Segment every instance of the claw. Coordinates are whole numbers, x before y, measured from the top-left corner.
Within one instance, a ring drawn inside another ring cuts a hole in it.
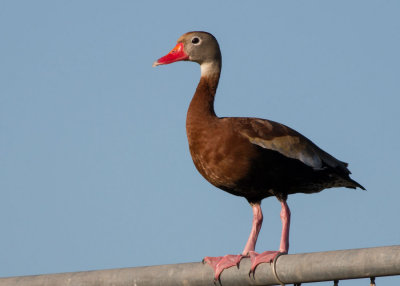
[[[222,257],[206,257],[202,260],[213,268],[214,272],[214,284],[215,284],[217,280],[221,285],[220,276],[224,269],[225,269],[229,268],[233,266],[237,266],[239,269],[239,264],[242,257],[242,255],[226,255]]]
[[[250,273],[254,274],[253,275],[253,278],[255,278],[255,270],[258,265],[262,263],[271,263],[274,259],[280,252],[276,251],[266,251],[260,254],[257,253],[253,251],[251,251],[250,254],[251,262],[251,266]]]
[[[222,286],[222,281],[221,283],[220,275],[218,278],[214,277],[213,282],[215,286]]]
[[[250,269],[248,273],[249,278],[251,278],[255,279],[255,271],[253,271]],[[253,277],[251,277],[252,274]]]

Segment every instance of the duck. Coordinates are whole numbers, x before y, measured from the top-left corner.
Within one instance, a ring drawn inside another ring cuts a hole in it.
[[[165,65],[180,61],[191,61],[199,64],[201,72],[200,80],[188,108],[186,120],[186,130],[190,153],[194,164],[199,173],[210,183],[216,187],[233,195],[245,198],[251,206],[253,213],[252,227],[249,237],[241,254],[230,254],[218,257],[206,257],[202,260],[214,269],[214,280],[219,280],[223,270],[233,266],[238,266],[243,257],[250,257],[251,261],[250,274],[261,263],[270,263],[280,255],[289,253],[289,235],[291,214],[287,201],[289,195],[300,193],[310,194],[320,192],[325,189],[343,187],[353,189],[359,188],[365,190],[363,186],[351,178],[347,163],[337,159],[320,148],[310,140],[295,130],[283,124],[269,120],[251,117],[218,117],[213,107],[222,67],[222,57],[218,42],[212,34],[202,31],[193,31],[184,34],[178,39],[175,47],[168,53],[154,62],[153,66]],[[276,197],[281,205],[282,230],[279,249],[275,251],[254,252],[256,244],[263,220],[261,201],[269,197]]]

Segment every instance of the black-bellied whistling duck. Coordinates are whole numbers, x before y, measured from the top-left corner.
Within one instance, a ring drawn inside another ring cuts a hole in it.
[[[197,169],[205,179],[215,186],[229,193],[246,198],[253,209],[253,221],[250,235],[241,255],[227,255],[223,257],[207,257],[203,260],[211,265],[215,272],[215,279],[219,279],[221,273],[224,269],[238,264],[243,256],[250,256],[252,263],[250,271],[254,272],[257,265],[264,262],[270,262],[281,253],[288,253],[289,241],[290,211],[286,201],[289,194],[302,193],[315,193],[331,187],[365,188],[349,177],[350,172],[347,168],[347,164],[334,158],[298,132],[282,124],[260,118],[217,117],[214,110],[214,101],[221,70],[221,52],[217,41],[213,35],[205,32],[189,32],[179,38],[175,47],[165,56],[157,60],[152,66],[168,64],[178,61],[193,61],[201,65],[201,78],[188,110],[186,124],[187,135],[192,159]],[[283,227],[279,251],[267,251],[257,255],[255,248],[263,217],[260,205],[263,198],[276,196],[282,205],[281,216]]]

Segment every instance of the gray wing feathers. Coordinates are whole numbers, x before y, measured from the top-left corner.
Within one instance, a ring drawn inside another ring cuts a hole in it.
[[[251,122],[245,122],[248,128],[244,128],[245,132],[241,132],[250,142],[263,148],[276,151],[287,157],[299,160],[305,164],[317,170],[329,167],[340,170],[346,174],[350,174],[350,172],[347,168],[347,163],[340,161],[321,149],[310,140],[294,130],[284,125],[275,122],[257,118],[252,120]]]

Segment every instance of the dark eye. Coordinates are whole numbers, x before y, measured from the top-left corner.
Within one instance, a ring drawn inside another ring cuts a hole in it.
[[[194,37],[194,39],[193,37],[191,42],[194,44],[196,44],[200,43],[200,39],[198,37]]]

